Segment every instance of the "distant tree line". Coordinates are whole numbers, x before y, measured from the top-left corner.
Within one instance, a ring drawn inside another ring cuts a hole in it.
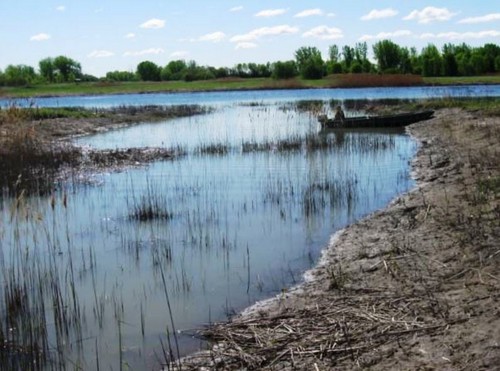
[[[323,59],[321,52],[315,47],[302,47],[296,50],[293,60],[262,64],[252,63],[241,63],[231,68],[223,67],[200,66],[195,61],[175,60],[168,62],[164,67],[149,61],[141,61],[134,72],[122,71],[111,71],[99,80],[114,81],[190,81],[215,79],[231,77],[248,78],[265,78],[286,79],[299,76],[305,79],[320,79],[327,75],[347,73],[415,74],[425,76],[465,76],[480,75],[500,72],[500,46],[490,43],[480,47],[472,47],[464,43],[457,45],[445,44],[440,51],[434,44],[426,45],[419,54],[415,48],[402,47],[389,40],[382,40],[372,46],[375,64],[369,60],[367,42],[356,43],[354,47],[345,45],[341,48],[334,44],[329,47],[327,60]],[[0,86],[22,86],[40,83],[56,83],[86,81],[98,81],[96,77],[82,73],[80,63],[64,55],[53,58],[45,58],[39,62],[38,71],[28,65],[8,65],[4,71],[0,70]]]

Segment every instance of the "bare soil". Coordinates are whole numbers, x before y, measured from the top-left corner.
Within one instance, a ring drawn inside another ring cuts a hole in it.
[[[207,369],[332,370],[367,369],[376,370],[500,370],[500,161],[500,117],[483,117],[480,112],[465,112],[456,108],[437,111],[435,119],[409,126],[408,131],[422,143],[412,166],[417,185],[411,192],[394,200],[388,207],[341,231],[333,237],[318,266],[307,274],[304,283],[264,302],[258,303],[227,323],[219,323],[199,332],[210,341],[209,349],[170,365],[169,369],[200,370]]]

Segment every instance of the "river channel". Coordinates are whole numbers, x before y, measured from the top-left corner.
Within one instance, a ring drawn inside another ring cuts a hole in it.
[[[224,320],[259,300],[272,296],[302,281],[304,271],[314,266],[333,233],[388,204],[394,197],[411,189],[410,163],[418,148],[417,143],[403,131],[371,131],[321,132],[317,120],[317,104],[327,111],[332,109],[330,101],[397,98],[424,99],[439,96],[500,96],[499,88],[470,86],[442,89],[365,89],[149,94],[38,99],[35,104],[42,106],[110,107],[120,105],[171,104],[202,104],[213,108],[206,114],[152,123],[145,122],[128,128],[76,139],[75,143],[82,146],[103,149],[151,146],[182,149],[183,156],[117,172],[94,174],[90,181],[73,180],[57,186],[52,195],[44,197],[0,198],[0,251],[2,293],[17,293],[16,287],[24,288],[31,295],[2,303],[0,309],[3,330],[36,334],[51,352],[53,361],[68,368],[119,370],[121,365],[135,369],[159,369],[171,353],[183,355],[203,347],[203,342],[193,337],[194,331],[212,322]],[[27,312],[14,327],[7,317],[14,308]],[[32,327],[45,329],[37,333]]]

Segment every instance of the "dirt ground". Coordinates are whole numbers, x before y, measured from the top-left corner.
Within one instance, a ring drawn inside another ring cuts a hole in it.
[[[344,370],[357,369],[386,370],[500,370],[500,170],[500,117],[483,117],[480,112],[466,112],[456,109],[439,110],[433,119],[410,126],[407,130],[421,142],[418,154],[412,165],[417,185],[413,191],[393,201],[388,207],[341,231],[333,237],[318,266],[306,274],[305,283],[264,302],[256,304],[227,323],[217,324],[201,332],[212,342],[210,349],[182,360],[182,369]],[[177,369],[181,365],[177,362],[168,369]]]

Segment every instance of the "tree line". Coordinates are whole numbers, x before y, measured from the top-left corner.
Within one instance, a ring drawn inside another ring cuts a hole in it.
[[[372,45],[374,60],[374,64],[368,57],[368,47],[366,42],[356,43],[354,47],[346,45],[341,48],[335,44],[329,47],[327,59],[324,59],[318,48],[304,46],[295,51],[293,60],[262,64],[254,63],[240,63],[233,67],[222,67],[200,66],[195,61],[173,60],[162,66],[150,61],[142,61],[137,66],[136,71],[109,71],[103,79],[83,74],[80,63],[66,56],[50,57],[39,61],[38,69],[25,65],[8,65],[4,71],[0,70],[0,86],[22,86],[41,83],[53,83],[87,81],[185,81],[206,80],[231,77],[248,78],[266,78],[285,79],[299,76],[305,79],[320,79],[329,74],[353,73],[412,74],[427,76],[465,76],[480,75],[500,72],[500,46],[491,43],[478,47],[472,47],[464,43],[456,45],[449,43],[444,45],[441,50],[432,44],[427,45],[419,53],[415,47],[402,47],[389,40],[382,40]]]

